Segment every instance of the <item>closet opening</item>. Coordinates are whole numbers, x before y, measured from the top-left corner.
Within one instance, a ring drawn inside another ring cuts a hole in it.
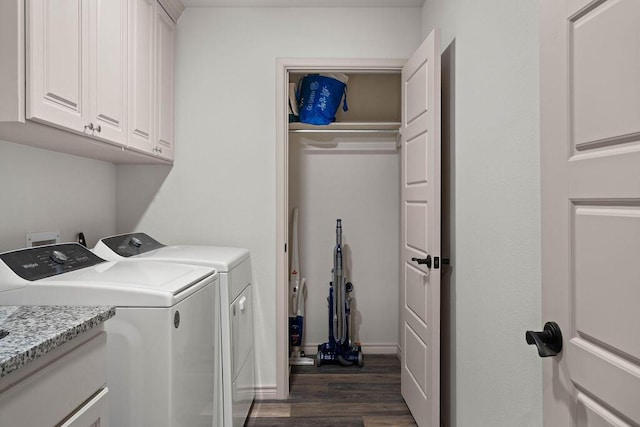
[[[318,345],[327,341],[329,324],[327,300],[333,265],[333,252],[336,242],[336,219],[342,219],[344,258],[347,277],[353,284],[350,326],[352,339],[361,344],[365,363],[367,354],[400,354],[399,316],[400,172],[401,71],[405,60],[321,59],[280,59],[277,65],[277,255],[276,279],[277,363],[276,394],[279,399],[287,398],[289,391],[289,286],[292,240],[292,217],[294,208],[298,209],[298,238],[300,277],[306,279],[307,293],[305,311],[302,349],[307,356],[315,359]],[[343,111],[341,102],[334,123],[322,126],[289,121],[289,83],[297,83],[304,74],[341,72],[348,76],[347,91],[348,111]]]

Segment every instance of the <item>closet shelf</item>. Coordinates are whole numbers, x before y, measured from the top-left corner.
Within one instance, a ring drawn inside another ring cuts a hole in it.
[[[294,133],[391,133],[389,134],[398,133],[401,125],[400,122],[335,122],[329,125],[312,125],[304,123],[295,123],[289,123],[289,132]]]

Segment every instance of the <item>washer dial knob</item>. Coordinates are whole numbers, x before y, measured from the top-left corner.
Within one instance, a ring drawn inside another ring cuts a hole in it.
[[[55,250],[51,253],[50,258],[51,260],[58,264],[65,264],[65,263],[68,259],[68,258],[63,252],[56,250]]]
[[[135,237],[132,237],[129,242],[129,245],[133,247],[137,248],[141,247],[142,243],[142,242],[139,238]]]

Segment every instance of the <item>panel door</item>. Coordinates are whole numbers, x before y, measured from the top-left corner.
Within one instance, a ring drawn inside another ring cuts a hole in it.
[[[91,47],[90,52],[91,108],[91,116],[95,128],[94,135],[100,138],[120,144],[126,144],[127,89],[127,0],[94,0],[91,4]]]
[[[158,7],[156,17],[156,111],[156,121],[155,146],[157,155],[170,160],[174,160],[174,56],[175,24],[162,7]]]
[[[637,306],[640,299],[640,77],[640,3],[636,0],[542,0],[541,5],[541,135],[543,320],[557,322],[562,330],[564,350],[557,356],[544,361],[544,422],[546,426],[623,426],[640,424],[640,311]]]
[[[401,384],[402,395],[418,425],[438,427],[440,423],[440,271],[439,267],[440,247],[440,162],[441,158],[440,123],[440,51],[439,32],[434,30],[407,62],[402,72],[402,122],[401,257],[401,284],[403,288],[401,306],[401,345],[402,349]]]
[[[60,427],[93,427],[108,426],[108,389],[106,386],[93,396],[84,404],[70,417],[60,424]]]
[[[88,68],[89,12],[88,3],[81,0],[28,0],[27,5],[27,87],[26,118],[81,132],[90,121],[89,114]]]
[[[157,6],[155,0],[130,0],[129,5],[129,45],[128,66],[129,70],[128,87],[129,100],[128,113],[128,145],[143,152],[152,153],[154,145],[153,133],[154,127],[154,82],[155,76],[154,53],[154,39],[155,33],[154,26]]]

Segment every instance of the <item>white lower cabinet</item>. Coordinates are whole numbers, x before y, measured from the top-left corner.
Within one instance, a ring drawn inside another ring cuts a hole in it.
[[[61,424],[61,427],[104,427],[108,426],[107,418],[108,412],[108,388],[105,387],[80,408],[74,414]]]
[[[108,401],[106,349],[107,339],[105,331],[97,331],[97,333],[87,332],[85,337],[78,337],[16,371],[0,379],[0,426],[40,426],[107,427]]]

